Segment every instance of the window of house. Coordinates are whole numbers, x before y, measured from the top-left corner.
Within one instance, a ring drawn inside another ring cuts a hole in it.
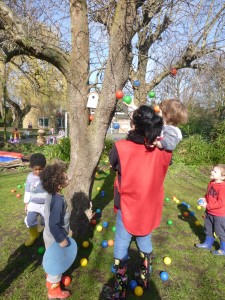
[[[38,126],[41,127],[48,127],[49,125],[49,118],[46,118],[42,117],[38,119]]]
[[[58,118],[57,117],[56,122],[58,128],[63,128],[64,126],[63,118]]]

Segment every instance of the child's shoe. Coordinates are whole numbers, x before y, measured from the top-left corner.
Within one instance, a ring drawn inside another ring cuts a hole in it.
[[[145,289],[149,289],[150,287],[150,274],[152,270],[152,262],[153,256],[152,252],[150,253],[145,253],[140,251],[140,255],[141,261],[140,270],[139,272],[135,274],[136,279],[139,285],[143,287]]]
[[[219,249],[217,250],[213,250],[212,253],[214,255],[221,256],[225,256],[225,251],[223,249]]]
[[[113,300],[125,300],[126,298],[126,294],[128,281],[127,268],[127,260],[121,261],[123,260],[115,259],[114,268],[116,271],[115,287],[114,288]]]
[[[200,244],[195,244],[196,247],[202,249],[210,250],[211,249],[214,242],[214,238],[211,236],[206,236],[205,242]]]
[[[26,240],[25,245],[26,246],[28,247],[33,245],[38,238],[40,234],[39,233],[37,229],[37,226],[32,227],[28,228],[28,231],[30,235],[28,239]]]
[[[61,290],[60,286],[60,282],[56,283],[51,283],[47,282],[46,285],[46,286],[48,289],[48,299],[65,299],[69,297],[71,296],[69,295],[71,295],[69,291],[65,291]]]

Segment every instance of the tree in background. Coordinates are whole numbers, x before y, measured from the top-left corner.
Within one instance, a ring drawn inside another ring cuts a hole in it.
[[[21,55],[29,55],[48,62],[60,70],[65,77],[68,89],[71,153],[69,171],[72,181],[67,193],[72,205],[72,226],[76,234],[83,234],[87,229],[88,219],[91,214],[90,202],[93,182],[97,167],[104,145],[106,133],[115,111],[117,102],[115,92],[124,88],[127,83],[129,88],[134,89],[135,98],[141,103],[146,101],[147,92],[153,89],[165,78],[171,75],[171,68],[178,70],[185,68],[197,69],[206,60],[209,53],[217,51],[222,47],[223,19],[225,4],[218,0],[208,1],[163,1],[109,0],[87,1],[82,0],[58,1],[51,0],[43,2],[13,0],[15,1],[0,1],[1,57],[8,63],[13,57]],[[89,110],[86,106],[88,92],[94,88],[100,90],[100,96],[93,122],[89,122]],[[57,43],[49,32],[57,32]],[[132,86],[136,79],[140,84],[139,88]],[[44,23],[47,30],[42,30]]]

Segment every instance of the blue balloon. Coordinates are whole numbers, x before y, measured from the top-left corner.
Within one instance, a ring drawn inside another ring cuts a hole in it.
[[[129,288],[132,290],[134,290],[137,285],[138,287],[138,284],[136,280],[131,280],[129,283]]]
[[[160,277],[163,281],[167,281],[169,278],[169,276],[167,272],[163,271],[160,273]]]

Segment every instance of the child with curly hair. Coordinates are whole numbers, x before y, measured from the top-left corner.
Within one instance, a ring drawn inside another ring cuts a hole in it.
[[[68,245],[68,241],[67,237],[69,232],[70,211],[68,206],[62,194],[62,189],[69,185],[69,180],[66,173],[66,166],[62,163],[58,162],[51,165],[46,166],[40,176],[43,187],[51,196],[45,203],[45,226],[43,236],[45,244],[46,250],[55,240],[61,247],[65,247]],[[60,284],[62,273],[55,276],[52,276],[48,274],[46,278],[46,286],[48,290],[48,298],[51,299],[56,298],[60,299],[64,299],[70,297],[70,292],[68,291],[61,290]]]
[[[32,172],[29,173],[26,180],[25,192],[24,199],[25,207],[25,211],[27,214],[25,218],[25,223],[28,228],[29,233],[29,237],[26,241],[24,246],[29,246],[33,245],[39,236],[38,225],[38,216],[41,215],[41,225],[44,226],[44,209],[46,198],[48,197],[48,193],[44,190],[40,180],[40,175],[42,171],[46,165],[46,160],[45,156],[41,153],[36,153],[31,155],[30,160],[30,167],[32,168]]]

